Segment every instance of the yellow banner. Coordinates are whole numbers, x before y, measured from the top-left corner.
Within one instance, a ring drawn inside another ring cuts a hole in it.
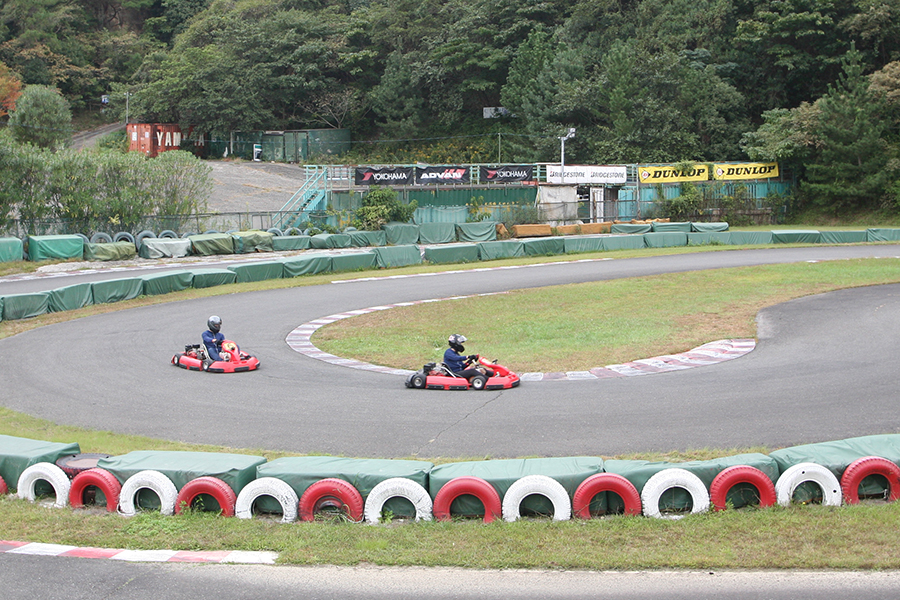
[[[717,180],[740,180],[753,179],[774,178],[779,176],[779,172],[778,163],[744,163],[742,164],[717,164],[713,165],[713,178]]]
[[[708,165],[704,164],[695,166],[691,169],[685,170],[680,170],[673,166],[649,166],[639,167],[638,171],[640,183],[647,183],[651,184],[662,183],[670,183],[696,181],[705,181],[709,179],[709,170]]]

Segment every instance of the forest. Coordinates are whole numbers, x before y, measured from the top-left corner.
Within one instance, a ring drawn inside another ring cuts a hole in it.
[[[505,162],[559,161],[559,137],[574,126],[578,134],[565,145],[567,163],[604,164],[756,160],[777,161],[796,174],[809,201],[830,212],[861,208],[900,212],[900,0],[40,0],[1,0],[0,8],[0,106],[11,108],[6,90],[37,84],[57,88],[76,114],[98,112],[104,95],[108,98],[106,118],[123,118],[127,100],[130,121],[174,122],[215,137],[237,130],[349,127],[356,159],[438,162],[496,160],[498,136],[502,136]],[[485,107],[503,107],[498,118],[484,118]]]

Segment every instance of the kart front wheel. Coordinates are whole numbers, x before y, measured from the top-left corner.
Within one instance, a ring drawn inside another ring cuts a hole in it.
[[[412,378],[411,383],[413,388],[420,389],[424,389],[426,386],[426,377],[420,373],[416,373]]]
[[[473,377],[470,381],[470,386],[475,390],[482,390],[486,387],[487,379],[484,375],[478,375]]]

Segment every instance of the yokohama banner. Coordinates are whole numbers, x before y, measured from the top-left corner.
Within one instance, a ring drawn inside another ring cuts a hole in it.
[[[487,182],[513,182],[534,181],[534,167],[530,165],[503,165],[505,166],[492,167],[480,166],[480,180],[482,183]]]
[[[408,185],[413,183],[414,179],[414,169],[411,167],[388,167],[382,168],[360,167],[356,167],[354,181],[356,185]]]
[[[436,167],[417,167],[415,171],[415,183],[420,185],[429,184],[454,183],[470,183],[470,167],[454,166],[440,166]]]

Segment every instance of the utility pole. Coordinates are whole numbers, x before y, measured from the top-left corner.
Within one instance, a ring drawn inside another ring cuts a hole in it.
[[[561,144],[561,181],[564,185],[565,171],[565,141],[574,137],[575,135],[575,128],[569,128],[567,135],[559,137]]]
[[[125,92],[124,95],[125,95],[126,103],[126,110],[125,121],[126,127],[129,122],[129,98],[134,94],[130,92]]]

